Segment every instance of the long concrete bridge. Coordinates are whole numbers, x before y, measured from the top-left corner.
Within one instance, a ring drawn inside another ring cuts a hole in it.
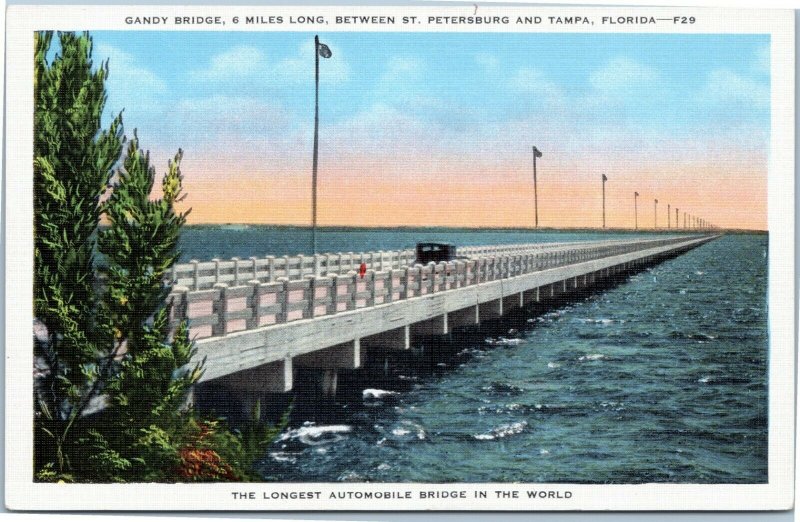
[[[188,320],[191,334],[196,338],[197,358],[205,358],[205,371],[200,384],[212,382],[230,389],[243,397],[291,391],[295,367],[319,370],[324,391],[335,394],[337,370],[360,368],[367,350],[373,348],[406,350],[420,338],[446,334],[456,327],[474,325],[528,305],[554,299],[606,282],[614,282],[629,273],[678,255],[718,237],[714,235],[683,235],[647,239],[471,247],[458,249],[467,258],[439,264],[414,265],[414,251],[350,253],[224,261],[196,262],[178,265],[173,269],[172,322]],[[368,267],[365,274],[355,272],[363,262]]]

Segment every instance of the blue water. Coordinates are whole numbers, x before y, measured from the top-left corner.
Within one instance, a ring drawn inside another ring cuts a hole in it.
[[[767,391],[768,346],[766,301],[768,244],[766,235],[729,235],[639,273],[620,284],[546,309],[530,309],[521,315],[453,334],[451,338],[402,352],[370,353],[363,369],[341,373],[337,401],[321,403],[308,399],[306,375],[297,375],[295,404],[289,429],[269,449],[261,465],[265,480],[409,482],[756,483],[767,482]],[[332,251],[407,247],[421,237],[413,232],[375,234],[365,231],[331,234],[323,239]],[[438,238],[465,244],[533,241],[532,235],[519,232],[430,233]],[[591,234],[549,234],[547,241],[593,238]],[[364,397],[365,388],[393,392],[379,397]],[[338,246],[350,235],[353,247]],[[279,244],[274,238],[263,243]]]
[[[325,228],[317,231],[317,252],[361,252],[413,248],[418,241],[444,241],[464,246],[473,245],[576,241],[585,240],[616,239],[631,237],[650,237],[653,235],[624,232],[608,232],[604,233],[580,231],[569,232],[549,231],[537,232],[514,230],[489,230],[476,232],[468,230],[417,228],[391,229],[335,229]],[[187,227],[183,230],[179,246],[181,253],[180,262],[186,262],[192,259],[209,260],[213,258],[228,259],[235,256],[241,258],[291,255],[312,253],[310,229],[301,227],[284,227],[261,225],[198,225]]]

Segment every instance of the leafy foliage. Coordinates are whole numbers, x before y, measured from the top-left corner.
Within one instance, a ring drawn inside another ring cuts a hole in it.
[[[174,324],[166,300],[170,290],[165,277],[179,256],[178,239],[187,214],[174,210],[182,195],[181,150],[176,153],[161,181],[162,198],[153,198],[156,173],[135,132],[122,159],[122,115],[115,117],[107,130],[100,127],[106,97],[104,83],[108,75],[108,62],[94,68],[91,58],[92,41],[88,34],[59,33],[59,53],[48,63],[53,33],[36,33],[35,45],[34,183],[35,187],[35,315],[39,325],[35,350],[37,370],[35,425],[35,477],[40,481],[87,482],[246,480],[251,477],[252,462],[264,454],[252,450],[275,436],[274,428],[262,427],[246,435],[235,434],[217,422],[199,419],[186,400],[202,373],[202,364],[192,363],[195,354],[186,323]]]

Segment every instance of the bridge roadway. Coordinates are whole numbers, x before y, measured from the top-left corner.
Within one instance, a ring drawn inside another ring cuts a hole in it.
[[[177,285],[169,297],[173,324],[186,319],[196,340],[197,360],[206,358],[201,385],[213,382],[244,396],[286,392],[292,389],[294,368],[319,369],[323,392],[335,393],[337,370],[359,368],[368,349],[407,349],[420,338],[450,333],[451,329],[499,317],[512,310],[578,292],[601,282],[621,280],[626,274],[681,254],[720,236],[707,234],[683,235],[650,239],[474,247],[469,259],[437,264],[406,266],[404,252],[360,255],[359,263],[368,256],[370,266],[363,278],[351,269],[356,263],[340,254],[318,256],[313,262],[322,275],[304,274],[300,263],[301,280],[274,276],[275,265],[267,276],[245,279],[238,266],[230,280],[202,290],[195,277],[193,288]],[[258,277],[258,260],[252,259],[251,274]],[[217,268],[216,281],[222,279]],[[196,261],[192,269],[198,274]]]

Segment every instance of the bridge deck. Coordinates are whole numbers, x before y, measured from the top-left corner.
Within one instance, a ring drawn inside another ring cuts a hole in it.
[[[578,244],[502,246],[505,252],[445,263],[367,271],[363,278],[354,272],[305,277],[299,281],[282,278],[270,283],[255,279],[232,285],[218,283],[206,291],[177,287],[171,296],[174,323],[187,318],[192,332],[197,338],[197,357],[206,359],[203,381],[224,378],[235,386],[256,391],[288,391],[292,385],[292,367],[297,366],[324,369],[357,368],[367,347],[407,349],[415,337],[448,333],[452,327],[475,324],[482,320],[499,317],[511,309],[593,284],[622,272],[678,254],[718,237],[706,235],[630,241],[588,242]]]

